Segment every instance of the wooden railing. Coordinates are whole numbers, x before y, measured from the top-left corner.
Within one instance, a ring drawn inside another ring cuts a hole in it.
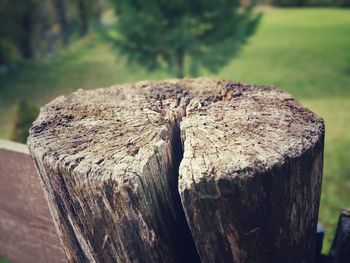
[[[28,152],[27,146],[9,141],[0,140],[0,258],[4,258],[13,263],[20,262],[36,263],[59,262],[68,262],[63,250],[48,207],[39,178],[35,170],[33,161]]]

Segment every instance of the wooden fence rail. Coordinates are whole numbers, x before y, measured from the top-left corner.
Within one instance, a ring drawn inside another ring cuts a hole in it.
[[[66,257],[64,253],[52,220],[39,178],[35,170],[33,161],[28,152],[26,145],[0,140],[0,258],[5,258],[14,263],[28,262],[27,263],[67,262]]]

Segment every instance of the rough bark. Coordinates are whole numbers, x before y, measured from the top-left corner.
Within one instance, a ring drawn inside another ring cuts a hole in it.
[[[54,217],[61,234],[68,258],[73,261],[164,262],[183,262],[185,256],[195,261],[197,256],[180,204],[177,188],[177,167],[180,160],[176,150],[180,142],[176,143],[177,119],[181,118],[181,107],[175,108],[175,100],[170,99],[183,91],[179,88],[166,90],[141,84],[135,85],[128,85],[86,92],[80,91],[69,97],[60,97],[42,109],[40,116],[31,131],[29,146],[35,159],[46,190],[48,194]],[[166,100],[159,100],[160,96],[165,99],[169,97],[169,112],[161,109],[167,104]]]
[[[186,117],[181,124],[182,138],[184,142],[184,156],[180,168],[179,189],[185,213],[201,258],[203,262],[313,262],[314,239],[316,227],[320,194],[323,156],[323,123],[313,113],[302,107],[288,95],[277,90],[265,87],[260,88],[241,85],[229,85],[221,89],[220,95],[208,96],[207,91],[203,91],[199,85],[197,89],[199,95],[188,104]]]
[[[300,105],[287,94],[273,88],[237,84],[227,81],[217,81],[205,79],[173,80],[161,82],[142,82],[91,91],[78,91],[72,95],[58,98],[41,109],[41,113],[31,130],[28,145],[34,158],[45,189],[54,218],[70,261],[167,262],[193,262],[198,260],[197,250],[202,262],[313,262],[315,234],[321,185],[324,129],[323,121]]]
[[[39,178],[36,173],[34,164],[25,145],[0,140],[0,177],[1,181],[0,186],[0,258],[5,258],[14,263],[26,262],[29,263],[44,263],[48,262],[59,263],[67,262],[64,252],[61,245],[46,202]]]

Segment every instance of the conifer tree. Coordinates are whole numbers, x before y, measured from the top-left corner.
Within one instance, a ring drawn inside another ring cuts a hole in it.
[[[114,41],[120,53],[126,56],[130,62],[137,62],[149,69],[165,68],[170,72],[180,78],[187,72],[194,76],[202,66],[212,72],[216,72],[233,58],[254,31],[258,23],[260,15],[253,12],[254,3],[242,7],[239,0],[195,0],[191,1],[181,0],[149,0],[145,1],[137,0],[111,0],[115,9],[117,17],[117,36]]]

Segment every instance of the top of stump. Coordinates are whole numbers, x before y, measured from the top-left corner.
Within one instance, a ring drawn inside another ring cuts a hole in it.
[[[33,155],[40,155],[46,162],[72,171],[79,176],[92,179],[112,179],[123,182],[132,173],[142,174],[143,168],[150,157],[156,153],[157,147],[169,141],[177,124],[180,123],[181,136],[184,148],[184,155],[180,168],[180,188],[210,177],[243,176],[250,176],[281,164],[287,158],[292,158],[300,155],[320,140],[324,132],[323,121],[313,113],[296,102],[290,95],[275,88],[249,85],[220,80],[201,79],[172,80],[153,82],[147,81],[114,86],[110,88],[84,91],[79,90],[71,95],[59,97],[41,108],[40,114],[30,131],[28,145]]]

